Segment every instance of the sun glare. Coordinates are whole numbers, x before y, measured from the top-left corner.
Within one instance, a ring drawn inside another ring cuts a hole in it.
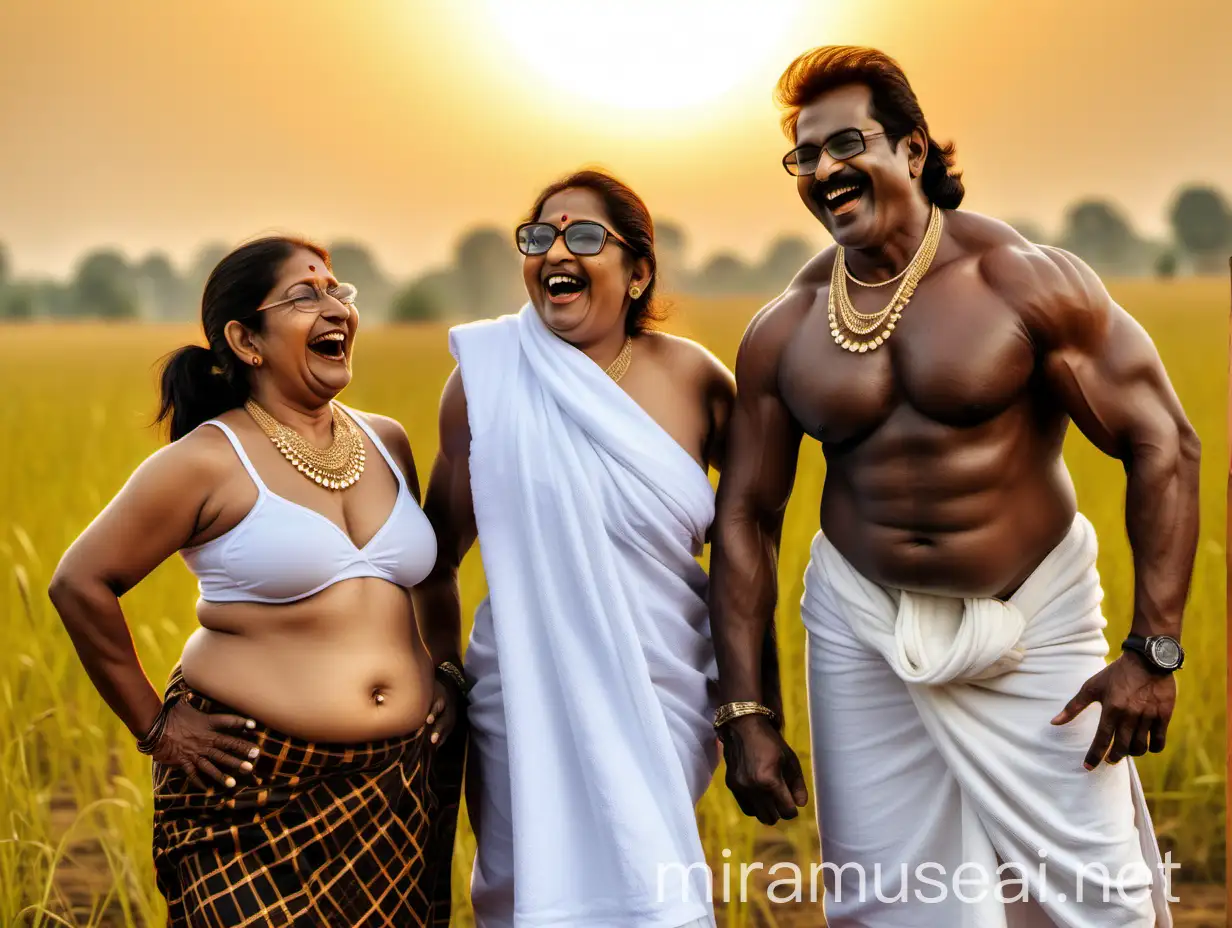
[[[590,102],[626,110],[674,110],[721,97],[783,55],[803,8],[803,0],[760,2],[746,0],[531,0],[526,2],[488,0],[491,23],[510,44],[527,70],[515,78],[530,87],[566,93]]]

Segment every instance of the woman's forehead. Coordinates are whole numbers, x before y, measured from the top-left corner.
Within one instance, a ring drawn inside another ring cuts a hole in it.
[[[570,188],[552,195],[545,201],[538,217],[539,221],[550,222],[558,225],[576,220],[585,219],[599,221],[606,224],[609,220],[602,198],[594,191],[584,188]]]
[[[289,282],[302,279],[315,278],[319,280],[327,280],[332,279],[332,275],[324,259],[318,254],[308,249],[298,248],[285,261],[279,271],[279,280]]]

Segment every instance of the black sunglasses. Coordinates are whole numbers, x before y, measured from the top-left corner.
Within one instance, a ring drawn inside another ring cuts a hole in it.
[[[800,145],[783,157],[782,162],[789,174],[796,176],[815,173],[819,165],[823,152],[838,161],[845,161],[866,151],[866,139],[886,135],[883,131],[866,133],[854,128],[841,131],[829,138],[823,146],[812,144]]]
[[[517,246],[522,255],[537,256],[545,254],[551,249],[557,238],[563,234],[566,247],[574,256],[592,256],[600,253],[609,237],[633,253],[633,248],[617,234],[596,221],[582,220],[568,225],[562,230],[547,222],[530,222],[520,225],[516,231]]]

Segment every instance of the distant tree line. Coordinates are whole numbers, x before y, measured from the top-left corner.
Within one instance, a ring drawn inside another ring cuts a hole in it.
[[[134,263],[114,249],[96,249],[80,261],[67,281],[16,279],[11,274],[4,247],[0,243],[0,318],[191,320],[199,318],[199,300],[208,275],[228,249],[219,243],[204,246],[186,268],[177,269],[167,256],[156,252]],[[1214,187],[1192,185],[1180,190],[1169,208],[1169,238],[1157,242],[1139,235],[1121,208],[1106,199],[1087,199],[1068,209],[1060,233],[1054,237],[1029,222],[1011,222],[1030,241],[1064,247],[1087,261],[1098,273],[1111,276],[1171,276],[1189,274],[1224,274],[1232,247],[1232,208],[1224,195]],[[358,286],[360,310],[372,321],[484,318],[512,311],[525,301],[520,259],[507,229],[481,226],[462,235],[448,264],[401,283],[386,273],[363,244],[347,240],[329,245],[336,276]],[[660,292],[707,296],[736,295],[765,296],[781,290],[818,249],[801,236],[785,235],[772,240],[759,260],[751,261],[727,250],[712,254],[693,267],[686,262],[686,230],[669,220],[656,220],[656,244]]]
[[[1077,202],[1067,211],[1060,235],[1052,239],[1032,223],[1013,223],[1020,233],[1033,242],[1059,246],[1078,255],[1098,273],[1113,276],[1149,276],[1170,277],[1180,274],[1227,274],[1229,257],[1232,253],[1232,208],[1219,190],[1209,186],[1189,186],[1179,191],[1168,212],[1170,238],[1161,242],[1139,236],[1126,215],[1117,205],[1107,200],[1090,199]]]

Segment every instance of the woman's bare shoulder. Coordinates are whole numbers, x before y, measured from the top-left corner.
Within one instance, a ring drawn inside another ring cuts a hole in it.
[[[206,476],[222,480],[239,465],[237,453],[227,435],[219,428],[203,423],[187,434],[157,451],[148,461],[158,459],[161,465],[169,469],[181,469],[185,475],[198,479]],[[215,418],[236,432],[243,428],[237,419],[247,415],[241,410],[233,410]]]
[[[367,424],[377,436],[398,465],[411,487],[414,496],[419,499],[419,485],[417,471],[412,448],[404,426],[397,419],[380,414],[358,410],[351,410]]]
[[[704,395],[712,399],[735,398],[735,378],[731,370],[709,349],[695,340],[660,332],[650,332],[641,336],[659,361],[669,370],[686,382],[696,384]]]

